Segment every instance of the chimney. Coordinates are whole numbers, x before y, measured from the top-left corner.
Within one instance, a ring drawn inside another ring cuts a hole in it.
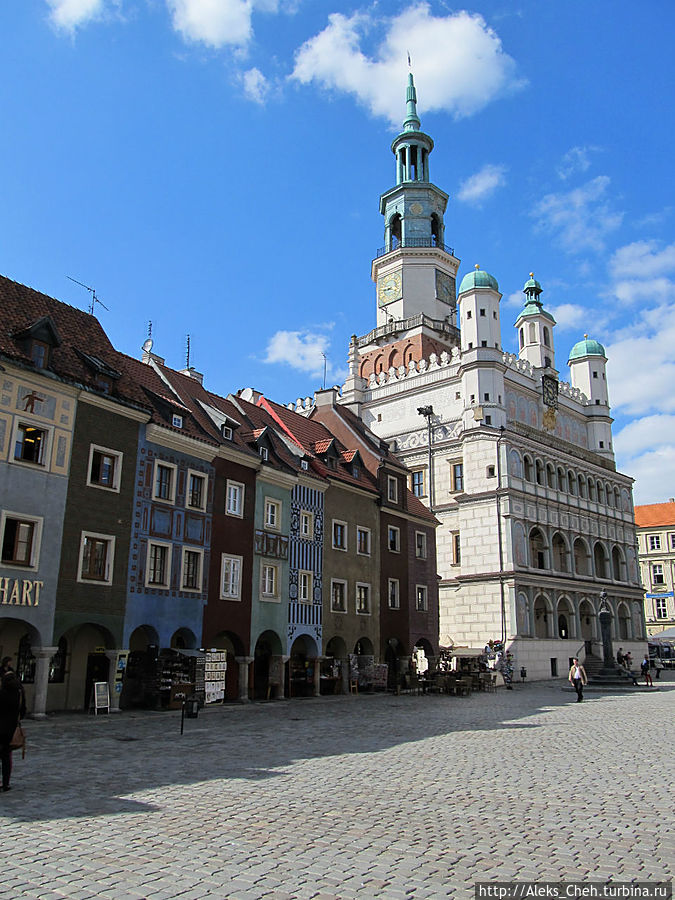
[[[200,384],[203,384],[203,373],[198,372],[194,367],[190,367],[179,371],[179,373],[195,380]]]
[[[314,403],[317,408],[326,407],[334,408],[337,404],[338,397],[339,393],[336,387],[325,389],[317,390],[314,395]]]

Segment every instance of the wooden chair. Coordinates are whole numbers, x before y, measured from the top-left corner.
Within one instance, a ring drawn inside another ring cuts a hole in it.
[[[349,685],[350,689],[350,693],[353,693],[358,694],[358,678],[350,678]]]

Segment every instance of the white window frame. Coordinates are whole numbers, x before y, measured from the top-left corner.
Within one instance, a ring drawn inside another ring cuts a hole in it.
[[[665,585],[665,578],[664,567],[662,563],[653,563],[651,567],[652,585]]]
[[[202,593],[204,581],[204,549],[192,546],[183,546],[181,552],[181,559],[180,588],[181,592],[194,593]],[[198,587],[186,587],[185,580],[186,556],[188,552],[197,554],[199,559]]]
[[[199,471],[187,468],[185,502],[186,508],[199,511],[205,511],[207,504],[208,482],[208,474]],[[201,505],[194,505],[190,502],[191,486],[191,480],[193,477],[201,479],[203,484],[202,497],[202,501]]]
[[[333,519],[332,521],[331,530],[332,548],[346,553],[348,549],[348,525],[346,521]],[[344,545],[342,546],[335,543],[335,525],[339,525],[343,526],[344,532]]]
[[[226,481],[225,504],[225,513],[228,515],[243,518],[245,490],[245,484],[228,479]],[[238,501],[235,508],[230,508],[230,493],[231,489],[235,493],[232,495],[237,497]]]
[[[177,473],[178,468],[176,464],[171,463],[161,459],[155,459],[153,467],[152,497],[153,501],[169,504],[175,504],[176,491]],[[172,471],[171,480],[170,498],[163,498],[157,495],[157,482],[158,470],[160,466],[168,469]]]
[[[400,527],[389,525],[387,533],[387,547],[390,552],[400,553],[401,549]],[[395,547],[391,547],[391,539],[394,534],[395,536]]]
[[[422,531],[415,531],[415,555],[417,559],[428,559],[428,549],[427,534]],[[420,547],[420,538],[422,539]]]
[[[220,584],[220,599],[241,601],[241,592],[243,561],[243,556],[227,554],[221,554],[221,561]],[[236,563],[236,567],[230,566],[230,576],[228,580],[227,587],[225,581],[225,572],[227,563]],[[236,573],[236,578],[231,574],[234,570]]]
[[[275,498],[266,496],[264,502],[264,529],[272,531],[281,531],[281,519],[282,505],[280,501]],[[274,510],[274,515],[270,516],[271,510]]]
[[[372,615],[372,598],[371,585],[368,583],[356,582],[355,587],[355,610],[357,615]],[[363,611],[359,609],[359,589],[364,589],[365,587],[367,594],[367,611]]]
[[[179,429],[182,429],[183,425],[183,416],[176,414],[172,414],[172,427]]]
[[[305,510],[302,510],[300,514],[300,537],[307,540],[313,539],[314,523],[314,517],[313,513]]]
[[[346,580],[342,579],[331,579],[330,596],[330,609],[332,613],[346,614],[348,611],[348,584]],[[343,607],[339,609],[335,606],[334,597],[334,585],[342,585],[343,589]]]
[[[400,609],[400,583],[399,579],[388,578],[387,594],[388,608],[391,609]],[[393,595],[392,594],[392,588],[394,588]]]
[[[22,416],[16,419],[12,433],[12,438],[10,446],[9,461],[13,464],[24,466],[35,469],[36,468],[49,470],[50,466],[53,438],[53,428],[39,421],[33,421]],[[40,459],[36,462],[15,457],[16,445],[21,427],[28,428],[34,428],[44,433],[44,441],[41,447]]]
[[[648,542],[648,551],[656,551],[661,550],[661,539],[659,534],[651,534],[647,536]]]
[[[80,546],[78,560],[77,576],[76,581],[80,583],[84,583],[100,585],[111,585],[113,581],[115,546],[115,536],[88,531],[82,531],[80,541]],[[84,558],[85,544],[88,539],[104,541],[108,544],[106,555],[106,569],[104,578],[96,578],[86,577],[82,575],[82,567]]]
[[[416,611],[428,611],[428,587],[425,585],[416,584],[415,595],[415,607]]]
[[[260,599],[267,602],[280,602],[280,566],[268,560],[261,560],[260,573]],[[266,569],[273,570],[274,574],[273,579],[273,592],[265,591],[266,583]]]
[[[148,541],[146,555],[145,586],[152,589],[165,590],[169,590],[171,586],[171,571],[173,544],[169,542],[152,539]],[[154,546],[161,546],[167,548],[168,551],[166,559],[166,571],[165,573],[166,579],[163,583],[149,581],[150,571],[150,566],[151,548]]]
[[[667,607],[667,598],[663,597],[664,598],[655,598],[655,617],[660,620],[668,618]]]
[[[357,529],[356,530],[357,534],[356,549],[357,555],[366,556],[371,556],[372,539],[371,534],[371,529],[364,526],[357,525]],[[366,535],[366,540],[367,550],[360,550],[359,547],[360,540],[359,539],[360,534]]]
[[[399,503],[399,489],[398,480],[395,476],[387,475],[387,498],[390,503]]]
[[[313,573],[308,570],[300,570],[298,573],[298,601],[307,604],[312,603],[313,599]]]
[[[0,556],[0,567],[14,569],[22,571],[36,571],[39,567],[39,562],[44,518],[2,509],[0,513],[0,555],[4,540],[5,530],[7,519],[16,520],[21,523],[29,523],[33,525],[33,537],[31,547],[29,564],[24,564],[11,561],[7,562],[2,561]]]
[[[415,497],[422,498],[426,496],[426,489],[427,475],[425,467],[419,467],[412,470],[410,477],[410,489]],[[415,481],[414,479],[416,475],[421,476],[421,482],[419,486],[421,490],[419,494],[415,489]]]
[[[91,443],[90,448],[87,471],[87,478],[86,482],[87,486],[106,491],[120,493],[122,464],[124,453]],[[91,474],[92,474],[93,457],[95,453],[111,457],[115,460],[112,485],[102,484],[92,480]]]
[[[670,533],[669,538],[670,536],[670,550],[675,550],[675,533]]]

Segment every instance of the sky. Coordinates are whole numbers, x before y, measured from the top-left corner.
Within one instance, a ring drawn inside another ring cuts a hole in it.
[[[325,385],[344,380],[349,336],[368,332],[376,322],[375,288],[370,279],[371,261],[384,242],[378,196],[395,184],[391,143],[405,116],[405,90],[410,52],[423,130],[434,137],[430,179],[450,195],[444,234],[461,262],[460,278],[477,263],[497,278],[501,289],[503,345],[516,352],[515,320],[524,299],[521,288],[532,270],[544,289],[541,300],[556,319],[556,361],[562,380],[568,380],[567,354],[586,333],[606,346],[617,468],[635,478],[635,503],[662,502],[675,495],[675,255],[673,173],[675,61],[667,49],[675,31],[675,7],[670,0],[523,0],[486,0],[458,8],[445,2],[306,0],[4,0],[0,7],[0,273],[80,308],[89,308],[91,294],[66,276],[96,289],[96,313],[117,349],[137,357],[151,325],[155,351],[173,368],[184,368],[189,334],[191,364],[205,374],[205,386],[221,394],[252,386],[283,404],[312,393]]]

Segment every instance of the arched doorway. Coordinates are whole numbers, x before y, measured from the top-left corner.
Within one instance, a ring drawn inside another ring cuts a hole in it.
[[[114,639],[108,630],[96,624],[86,623],[67,632],[63,636],[71,648],[70,659],[70,669],[66,685],[65,709],[88,709],[93,692],[93,685],[97,682],[108,682],[111,662],[105,651],[114,648]]]
[[[618,640],[628,640],[633,637],[632,633],[630,612],[626,604],[622,602],[619,604],[617,612],[618,616]]]
[[[338,636],[334,636],[328,642],[325,649],[325,659],[324,663],[326,676],[334,680],[331,682],[333,689],[333,693],[342,693],[349,689],[346,680],[348,673],[348,656],[346,643],[342,637]],[[330,686],[326,685],[325,691],[330,692]]]
[[[557,607],[557,636],[561,639],[568,639],[572,637],[572,608],[567,598],[563,597],[559,599]]]
[[[316,642],[309,635],[300,635],[294,642],[291,648],[288,664],[287,697],[304,697],[313,696],[317,691],[318,672],[316,668],[318,652]]]
[[[240,668],[236,658],[246,657],[245,649],[243,643],[237,635],[231,632],[221,632],[210,642],[208,649],[224,650],[226,654],[226,672],[225,701],[235,701],[239,699],[239,680]]]
[[[371,681],[371,673],[373,669],[374,659],[374,653],[372,643],[368,637],[363,637],[355,642],[353,653],[350,656],[349,663],[350,667],[349,676],[350,682],[357,681],[359,690],[365,689]]]
[[[188,649],[192,650],[197,648],[197,640],[195,635],[189,628],[181,627],[171,636],[170,647],[177,650]]]
[[[551,611],[546,597],[540,594],[536,597],[534,605],[535,631],[535,637],[544,639],[550,637],[550,625]]]
[[[584,641],[586,646],[586,653],[592,652],[592,642],[595,637],[595,612],[590,602],[586,598],[580,603],[579,610],[579,616],[581,632],[581,637]]]
[[[266,631],[260,635],[255,645],[253,667],[253,680],[250,691],[254,700],[264,700],[269,699],[273,696],[281,696],[284,679],[283,675],[282,646],[278,635],[272,631]]]
[[[393,637],[386,640],[385,661],[388,667],[387,674],[387,685],[389,689],[394,690],[404,685],[405,676],[409,669],[408,656],[406,648],[398,638]]]
[[[416,643],[413,652],[416,665],[416,671],[420,674],[434,670],[436,661],[432,646],[428,640],[424,638],[420,638]]]

